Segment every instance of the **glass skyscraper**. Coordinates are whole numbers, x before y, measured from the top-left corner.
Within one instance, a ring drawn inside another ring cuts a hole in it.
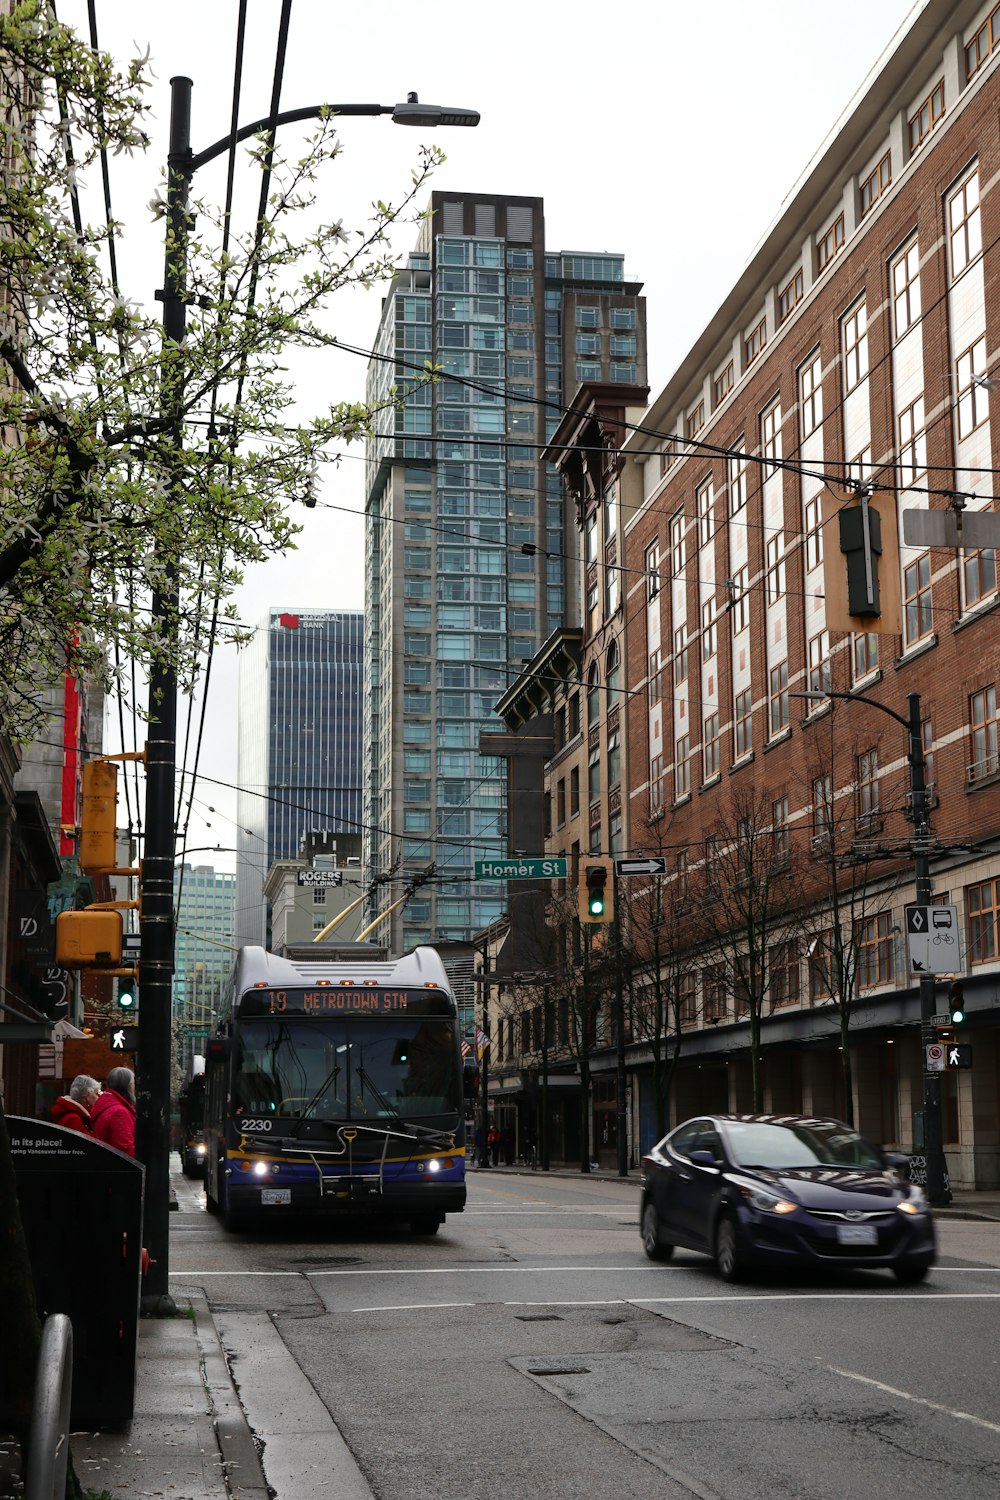
[[[207,866],[185,864],[174,871],[174,892],[176,919],[174,998],[174,1017],[177,1040],[176,1057],[182,1076],[193,1054],[204,1052],[205,1039],[212,1028],[212,1020],[235,958],[234,937],[235,875]]]
[[[239,658],[239,686],[236,914],[237,944],[266,942],[265,877],[272,861],[296,856],[304,834],[316,830],[358,833],[362,816],[361,729],[363,614],[359,611],[302,610],[271,608]]]
[[[398,950],[422,941],[465,941],[503,914],[503,891],[473,880],[474,861],[506,853],[505,767],[478,752],[480,730],[501,727],[492,707],[553,629],[580,619],[573,559],[579,546],[574,519],[566,516],[560,479],[539,455],[581,380],[634,385],[645,382],[645,308],[639,284],[626,283],[621,255],[545,253],[543,200],[537,198],[434,193],[415,248],[384,301],[368,382],[368,401],[385,404],[392,386],[410,391],[400,410],[386,409],[367,454],[364,756],[366,865],[384,873],[399,855],[407,874],[434,863],[437,877],[392,918],[391,941]],[[427,361],[442,372],[432,383],[420,379]],[[384,887],[378,899],[384,908],[398,892]]]

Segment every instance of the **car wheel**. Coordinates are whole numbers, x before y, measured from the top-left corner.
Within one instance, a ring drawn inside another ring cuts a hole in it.
[[[412,1234],[428,1236],[436,1234],[442,1222],[441,1218],[434,1214],[416,1214],[409,1220]]]
[[[719,1275],[727,1282],[732,1283],[741,1280],[745,1272],[744,1258],[740,1245],[736,1221],[729,1212],[721,1214],[716,1227],[715,1240],[715,1262]]]
[[[674,1249],[673,1244],[666,1243],[661,1239],[658,1215],[652,1201],[648,1201],[644,1207],[641,1223],[641,1236],[644,1250],[648,1258],[655,1261],[665,1261],[672,1256]]]
[[[919,1283],[925,1279],[930,1269],[930,1265],[921,1265],[898,1265],[893,1268],[897,1280],[903,1285]]]

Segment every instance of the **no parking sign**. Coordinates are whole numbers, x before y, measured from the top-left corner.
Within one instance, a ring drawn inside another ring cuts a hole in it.
[[[925,1046],[925,1069],[929,1072],[945,1072],[945,1046],[940,1043],[933,1043]]]

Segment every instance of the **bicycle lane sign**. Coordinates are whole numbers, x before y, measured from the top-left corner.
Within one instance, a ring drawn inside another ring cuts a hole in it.
[[[962,964],[960,950],[958,913],[955,906],[930,904],[932,905],[907,905],[906,910],[907,936],[910,967],[912,972],[942,974],[961,972]]]

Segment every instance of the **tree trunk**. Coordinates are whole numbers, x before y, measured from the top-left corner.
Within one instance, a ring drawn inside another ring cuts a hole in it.
[[[591,1158],[590,1151],[591,1111],[590,1098],[589,1059],[581,1059],[580,1070],[580,1172],[589,1175]]]
[[[849,1042],[849,1015],[845,1007],[842,1007],[840,1020],[841,1046],[841,1063],[843,1096],[844,1122],[854,1128],[855,1122],[852,1063]]]
[[[763,1097],[760,1050],[760,1020],[759,1013],[752,1009],[750,1019],[751,1064],[752,1080],[752,1109],[754,1113],[761,1113],[763,1109]]]

